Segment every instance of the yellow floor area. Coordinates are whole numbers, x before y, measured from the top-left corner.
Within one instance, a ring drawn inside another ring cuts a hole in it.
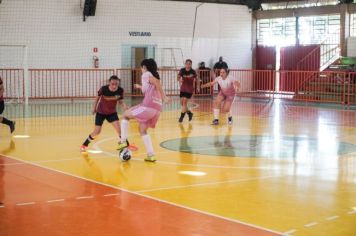
[[[0,152],[5,155],[30,162],[45,167],[114,186],[182,206],[202,211],[291,235],[356,235],[356,148],[356,127],[351,120],[356,117],[356,111],[346,111],[328,108],[299,107],[291,105],[274,104],[275,109],[259,113],[254,112],[253,104],[236,104],[234,110],[234,122],[232,126],[227,125],[223,115],[219,126],[210,125],[212,118],[209,109],[196,107],[194,120],[190,125],[186,119],[181,126],[176,122],[180,111],[174,110],[162,112],[157,128],[149,131],[152,138],[158,161],[154,163],[144,163],[145,149],[137,130],[138,124],[134,121],[130,121],[129,140],[139,147],[129,162],[120,162],[116,153],[117,137],[110,124],[104,123],[103,132],[91,146],[88,156],[80,155],[79,146],[93,129],[93,115],[76,115],[18,118],[16,131],[12,139],[5,126],[0,127]],[[167,142],[178,151],[165,147],[163,143]]]

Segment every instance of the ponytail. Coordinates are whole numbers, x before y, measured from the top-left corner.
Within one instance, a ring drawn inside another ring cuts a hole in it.
[[[145,59],[141,62],[141,66],[145,66],[147,68],[147,72],[148,70],[155,78],[160,79],[160,77],[158,71],[157,72],[158,68],[157,65],[154,59],[150,58],[151,59]]]

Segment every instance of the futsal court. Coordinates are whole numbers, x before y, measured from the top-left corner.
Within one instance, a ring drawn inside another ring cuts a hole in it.
[[[46,0],[0,0],[0,236],[273,236],[356,236],[356,1],[351,0]]]
[[[311,106],[280,101],[255,101],[243,99],[238,100],[233,108],[234,124],[211,125],[211,99],[194,99],[191,105],[196,116],[192,122],[177,123],[178,101],[166,106],[157,128],[151,133],[158,159],[155,164],[142,161],[146,154],[135,121],[131,122],[129,140],[139,147],[129,162],[120,162],[116,149],[117,137],[108,123],[104,125],[103,132],[85,156],[79,152],[79,146],[92,124],[93,117],[90,113],[90,103],[44,104],[33,104],[26,110],[23,105],[8,106],[8,113],[18,117],[16,134],[12,137],[1,127],[1,218],[0,222],[2,235],[85,235],[131,235],[355,235],[356,225],[355,153],[356,149],[355,123],[356,114],[354,110],[343,110],[336,106],[315,105]]]

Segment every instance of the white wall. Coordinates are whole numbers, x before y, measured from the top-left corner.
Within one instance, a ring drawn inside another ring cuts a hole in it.
[[[202,60],[211,66],[221,54],[228,63],[231,68],[251,68],[252,57],[251,42],[251,16],[246,6],[203,4],[198,9],[195,37],[192,41],[194,16],[197,3],[161,1],[119,0],[98,0],[96,16],[87,18],[86,22],[82,21],[82,11],[79,6],[80,0],[3,0],[0,5],[0,68],[9,67],[18,67],[20,63],[22,52],[11,53],[12,49],[4,49],[1,45],[8,44],[28,45],[28,63],[30,68],[92,68],[93,47],[99,48],[100,68],[117,68],[122,67],[121,45],[126,44],[144,44],[157,45],[156,58],[159,64],[161,63],[160,52],[159,48],[182,48],[183,58],[192,58],[195,65]],[[152,33],[152,37],[129,37],[129,31],[148,31]]]

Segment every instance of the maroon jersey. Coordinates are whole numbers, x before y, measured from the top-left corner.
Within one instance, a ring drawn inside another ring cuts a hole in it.
[[[117,112],[116,109],[117,101],[123,99],[123,95],[124,91],[120,86],[116,91],[110,91],[108,85],[102,87],[101,88],[98,92],[98,96],[100,96],[100,99],[97,106],[97,112],[101,114],[107,115],[112,114]],[[116,98],[112,100],[108,100],[101,96],[103,96],[111,98]]]
[[[3,92],[0,96],[0,101],[3,101],[4,100],[3,96]],[[0,86],[3,86],[3,82],[1,78],[0,79]]]
[[[194,83],[197,76],[195,70],[191,69],[188,71],[184,68],[182,68],[179,72],[178,76],[179,75],[182,78],[183,82],[180,89],[181,92],[192,93],[194,92]]]

